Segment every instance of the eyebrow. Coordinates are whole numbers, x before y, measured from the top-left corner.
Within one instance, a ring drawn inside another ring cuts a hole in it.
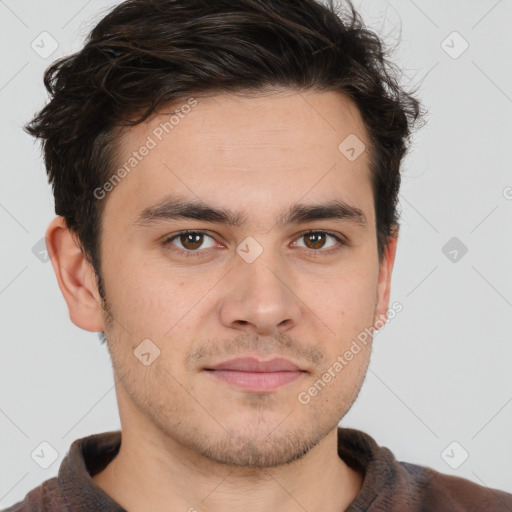
[[[224,208],[215,207],[202,201],[191,200],[172,196],[168,196],[161,201],[142,210],[135,220],[134,225],[144,227],[163,221],[182,219],[192,219],[205,222],[223,224],[231,226],[240,226],[247,222],[247,215],[242,212],[237,212]],[[277,225],[296,224],[322,220],[339,220],[346,221],[365,228],[368,223],[365,215],[361,209],[341,200],[333,200],[325,203],[311,204],[295,203],[286,211],[280,213],[276,219]]]

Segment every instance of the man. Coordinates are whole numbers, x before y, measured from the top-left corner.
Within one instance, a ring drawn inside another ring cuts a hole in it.
[[[352,6],[346,17],[312,0],[129,0],[117,6],[94,28],[83,50],[54,64],[44,77],[52,99],[26,129],[42,140],[58,213],[46,231],[49,254],[72,321],[82,329],[104,333],[114,369],[122,432],[107,432],[75,440],[56,477],[46,481],[7,511],[221,511],[225,510],[334,511],[512,511],[512,495],[417,465],[401,462],[362,431],[337,427],[358,396],[370,358],[373,329],[381,327],[395,306],[388,303],[398,235],[397,196],[400,183],[399,169],[413,125],[422,116],[419,101],[399,87],[376,35],[366,29]]]

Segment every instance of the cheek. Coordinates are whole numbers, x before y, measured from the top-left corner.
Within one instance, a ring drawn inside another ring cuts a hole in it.
[[[345,339],[349,336],[357,335],[358,331],[372,325],[377,296],[377,285],[378,281],[377,270],[368,265],[352,265],[351,267],[341,270],[337,273],[333,271],[330,275],[307,282],[303,286],[299,296],[304,298],[304,303],[322,319],[331,330],[334,337]]]
[[[325,283],[324,292],[316,291],[313,297],[316,304],[309,306],[330,329],[323,331],[329,334],[325,338],[316,340],[322,346],[325,356],[325,361],[315,380],[321,379],[318,386],[322,387],[324,381],[328,381],[327,387],[331,390],[321,394],[325,397],[338,395],[345,397],[352,397],[359,388],[366,372],[370,357],[373,333],[372,328],[376,303],[377,281],[377,274],[369,265],[363,269],[353,269],[342,278]]]
[[[107,298],[112,305],[114,315],[119,324],[132,334],[134,339],[155,337],[160,339],[169,331],[200,297],[199,292],[195,286],[187,286],[184,281],[162,258],[149,255],[137,255],[128,251],[123,254],[123,258],[119,258],[121,251],[111,253],[109,258],[104,259],[103,269]]]

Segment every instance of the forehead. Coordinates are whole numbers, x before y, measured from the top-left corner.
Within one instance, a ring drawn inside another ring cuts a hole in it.
[[[120,140],[117,167],[125,169],[124,176],[109,194],[108,209],[113,210],[120,208],[133,218],[137,213],[171,193],[200,200],[208,198],[208,203],[248,210],[251,215],[274,208],[281,211],[287,203],[342,199],[364,209],[370,222],[372,216],[372,196],[368,160],[369,143],[365,127],[357,107],[346,96],[333,92],[306,92],[286,91],[258,97],[227,94],[184,100],[125,132]],[[346,151],[347,141],[362,153],[354,160]]]

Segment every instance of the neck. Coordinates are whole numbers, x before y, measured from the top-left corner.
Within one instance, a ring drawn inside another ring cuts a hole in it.
[[[270,509],[291,512],[310,510],[338,511],[345,510],[358,494],[362,484],[362,475],[351,468],[339,457],[337,450],[337,429],[333,430],[302,458],[289,464],[272,468],[252,468],[222,465],[205,458],[170,440],[161,438],[162,434],[151,429],[135,432],[123,427],[121,448],[117,456],[103,471],[93,476],[93,481],[123,508],[139,512],[157,512],[169,509],[169,503],[176,510],[215,512],[220,510],[241,509],[250,512],[265,512]]]

